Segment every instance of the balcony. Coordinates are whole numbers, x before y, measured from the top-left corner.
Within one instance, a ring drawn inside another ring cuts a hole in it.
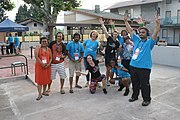
[[[166,26],[180,26],[180,16],[173,16],[171,17],[162,18],[161,20],[161,25]]]

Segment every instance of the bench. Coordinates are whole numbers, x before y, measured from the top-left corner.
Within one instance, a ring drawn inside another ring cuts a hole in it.
[[[13,75],[13,72],[15,76],[16,74],[16,67],[21,67],[21,71],[23,72],[23,66],[24,68],[24,73],[26,73],[25,67],[25,63],[21,62],[15,62],[11,63],[11,70]]]

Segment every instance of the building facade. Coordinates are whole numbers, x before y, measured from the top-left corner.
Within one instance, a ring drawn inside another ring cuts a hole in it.
[[[154,16],[158,13],[159,15],[160,13],[161,23],[161,29],[159,37],[159,40],[165,40],[168,44],[169,45],[178,45],[180,42],[180,0],[134,0],[130,1],[120,2],[116,4],[111,6],[108,8],[111,12],[121,14],[127,14],[133,19],[138,18],[136,17],[140,16],[145,20],[146,20],[148,24],[146,25],[149,30],[150,30],[152,34],[155,26]]]

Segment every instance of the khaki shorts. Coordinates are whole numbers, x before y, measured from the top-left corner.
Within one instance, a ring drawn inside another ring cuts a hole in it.
[[[74,76],[74,72],[77,71],[81,71],[81,62],[72,62],[70,59],[69,61],[69,76],[72,77]],[[80,76],[81,75],[76,73],[76,76]]]

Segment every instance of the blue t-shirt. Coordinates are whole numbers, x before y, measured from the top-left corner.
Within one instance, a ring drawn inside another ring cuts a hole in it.
[[[124,44],[124,40],[122,36],[120,35],[118,35],[118,40],[121,46],[122,45]]]
[[[156,43],[156,41],[151,38],[151,37],[145,41],[141,41],[143,40],[138,36],[133,33],[132,38],[132,40],[134,44],[133,54],[133,56],[137,48],[139,48],[139,53],[136,59],[133,59],[132,57],[130,64],[130,65],[134,67],[139,68],[151,69],[152,67],[152,54],[151,52],[153,48]]]
[[[8,39],[8,43],[13,43],[13,37],[9,36]]]
[[[99,43],[99,41],[98,40],[92,41],[91,39],[87,39],[86,42],[85,40],[83,44],[85,45],[85,49],[84,56],[85,57],[90,54],[91,55],[93,56],[93,59],[96,59],[96,55]]]
[[[67,44],[66,48],[68,51],[70,55],[74,60],[75,58],[74,53],[78,53],[79,58],[84,56],[81,56],[81,53],[84,52],[84,48],[82,44],[82,43],[79,42],[77,43],[73,41],[72,41]]]
[[[19,46],[20,42],[18,37],[17,35],[14,39],[14,46],[17,46],[15,47]]]
[[[129,73],[119,69],[112,68],[112,72],[115,73],[118,77],[123,78],[130,78],[130,74]],[[125,67],[123,65],[119,63],[118,66],[121,68]]]

